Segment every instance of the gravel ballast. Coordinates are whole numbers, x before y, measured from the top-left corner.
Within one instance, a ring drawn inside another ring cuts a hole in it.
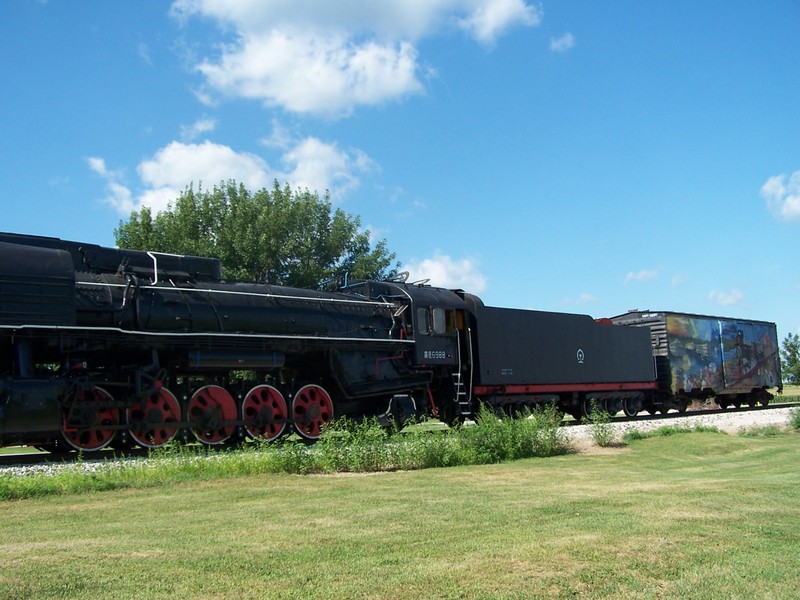
[[[687,416],[679,416],[676,412],[674,418],[669,417],[649,420],[622,422],[611,422],[614,432],[614,440],[619,441],[626,432],[636,430],[643,432],[670,426],[692,428],[696,426],[714,427],[722,431],[731,433],[771,426],[788,427],[792,413],[799,408],[782,408],[780,409],[756,410],[740,412],[711,412],[707,413],[699,412],[695,415]],[[569,440],[575,443],[583,444],[592,442],[592,425],[579,425],[568,428],[566,435]]]

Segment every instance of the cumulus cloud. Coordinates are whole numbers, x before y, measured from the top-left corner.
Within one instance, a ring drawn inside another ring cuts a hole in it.
[[[336,144],[326,143],[314,137],[308,137],[295,145],[284,154],[282,162],[289,170],[281,174],[278,179],[292,182],[292,186],[319,191],[330,190],[332,200],[340,200],[347,193],[358,187],[360,180],[358,175],[376,168],[374,163],[364,152],[357,150],[347,152],[340,150]]]
[[[458,27],[481,44],[491,44],[513,26],[536,26],[541,20],[541,11],[523,0],[357,0],[333,3],[323,0],[301,0],[265,3],[257,0],[175,0],[170,13],[182,22],[193,17],[209,17],[234,34],[232,42],[221,47],[220,56],[201,60],[196,68],[204,76],[208,89],[197,94],[210,102],[209,90],[228,97],[241,97],[258,100],[271,107],[279,107],[291,112],[336,117],[346,116],[359,105],[376,105],[424,91],[416,41],[440,32],[450,26]]]
[[[202,182],[209,186],[215,185],[221,181],[233,179],[251,189],[260,189],[270,183],[268,164],[256,154],[237,152],[227,146],[206,141],[199,144],[188,144],[174,141],[157,151],[153,157],[140,163],[137,169],[141,181],[145,188],[139,199],[139,204],[149,206],[156,212],[166,208],[170,200],[176,199],[187,185]]]
[[[636,272],[628,272],[625,278],[625,283],[626,285],[631,282],[634,281],[644,282],[652,280],[656,278],[658,274],[658,270],[655,269],[651,270],[643,270]]]
[[[408,42],[391,46],[372,43],[353,45],[341,36],[325,36],[317,34],[288,34],[276,31],[271,31],[264,34],[248,36],[237,48],[226,50],[218,62],[205,60],[197,67],[211,87],[229,96],[237,96],[264,101],[264,105],[282,107],[294,112],[319,114],[333,117],[348,114],[355,105],[372,105],[421,91],[422,87],[417,78],[416,51]]]
[[[433,257],[411,262],[404,265],[403,270],[409,271],[409,281],[430,280],[430,284],[435,286],[454,289],[464,289],[477,294],[482,293],[487,287],[486,277],[481,273],[475,260],[468,258],[456,259],[436,251]]]
[[[770,177],[761,189],[761,195],[767,202],[769,209],[776,218],[786,221],[793,221],[800,220],[800,169],[788,176],[784,174]]]
[[[574,47],[575,43],[573,35],[571,33],[567,33],[557,38],[551,38],[549,47],[551,51],[558,52],[565,52],[570,49]]]
[[[708,296],[709,300],[715,304],[721,306],[729,306],[737,304],[743,299],[743,294],[738,289],[734,289],[729,292],[722,292],[714,290],[710,291]]]
[[[533,6],[528,5],[522,0],[493,0],[475,3],[463,3],[467,4],[477,4],[469,15],[459,21],[462,27],[467,31],[477,40],[485,44],[493,44],[498,36],[502,34],[509,28],[517,24],[532,26],[538,25],[541,20],[541,12]]]
[[[123,215],[146,206],[155,212],[163,211],[189,185],[202,183],[210,187],[232,178],[252,191],[270,186],[274,180],[287,183],[294,188],[305,188],[320,193],[330,190],[332,199],[338,198],[359,184],[358,174],[371,168],[372,162],[362,151],[342,151],[334,144],[326,143],[316,138],[287,139],[280,161],[285,169],[272,168],[262,157],[252,153],[234,151],[228,146],[207,141],[200,143],[188,143],[173,141],[139,164],[137,168],[140,183],[135,192],[125,184],[121,173],[109,170],[102,158],[92,157],[86,160],[90,169],[106,181],[107,195],[105,200]]]

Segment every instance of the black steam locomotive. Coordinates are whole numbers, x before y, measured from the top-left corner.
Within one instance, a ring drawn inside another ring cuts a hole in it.
[[[481,402],[510,412],[549,401],[578,418],[594,403],[611,412],[684,410],[691,399],[712,389],[675,387],[673,379],[656,374],[651,327],[625,327],[586,316],[488,307],[472,294],[404,281],[345,281],[328,291],[222,281],[219,260],[109,248],[42,237],[0,233],[0,445],[27,444],[56,451],[96,451],[109,445],[157,448],[175,439],[193,439],[214,446],[247,437],[271,441],[292,430],[311,441],[338,415],[375,416],[387,424],[415,415],[433,415],[448,423],[473,416]],[[712,391],[742,401],[768,401],[767,382],[750,378],[746,383]],[[781,382],[776,358],[762,338],[760,347],[750,349],[757,366]],[[648,324],[642,319],[625,325]]]

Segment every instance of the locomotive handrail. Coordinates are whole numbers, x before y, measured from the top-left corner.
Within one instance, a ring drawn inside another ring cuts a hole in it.
[[[154,286],[158,283],[158,262],[157,258],[153,252],[149,251],[148,250],[147,254],[153,261],[153,265],[154,279],[151,285]]]
[[[150,251],[146,251],[147,256],[149,256],[153,261],[153,265],[154,279],[151,285],[156,285],[158,282],[158,262],[157,255],[174,257],[177,258],[184,258],[184,256],[177,254],[161,252]]]
[[[116,332],[136,336],[159,337],[182,337],[186,338],[209,337],[261,339],[292,340],[322,340],[330,342],[338,342],[394,344],[412,345],[416,343],[414,339],[378,338],[364,338],[315,335],[304,335],[228,332],[215,332],[209,331],[187,332],[163,331],[165,330],[152,331],[129,329],[125,329],[118,327],[99,327],[27,324],[21,325],[10,325],[0,324],[0,330],[22,331],[27,330],[58,331],[103,332]]]

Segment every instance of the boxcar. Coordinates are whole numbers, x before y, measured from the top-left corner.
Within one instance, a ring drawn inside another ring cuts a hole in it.
[[[611,319],[614,324],[649,328],[653,353],[656,359],[660,392],[672,396],[678,404],[697,399],[715,398],[721,407],[746,403],[753,406],[758,403],[766,404],[772,396],[766,389],[781,386],[781,377],[777,331],[775,323],[742,319],[661,311],[631,311]]]

